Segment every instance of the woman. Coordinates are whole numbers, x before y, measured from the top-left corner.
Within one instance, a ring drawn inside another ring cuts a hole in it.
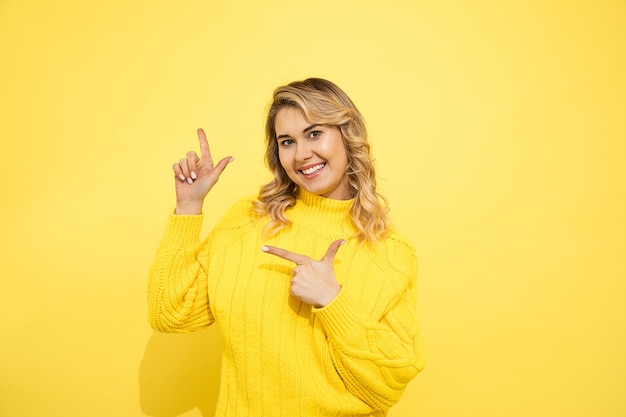
[[[221,380],[216,416],[383,416],[398,401],[406,385],[423,367],[422,343],[415,315],[416,293],[416,259],[412,244],[389,227],[385,202],[376,192],[375,174],[363,119],[349,97],[333,83],[320,79],[309,79],[276,89],[266,122],[266,161],[275,178],[260,189],[258,197],[241,200],[232,207],[203,242],[199,239],[204,198],[233,158],[224,158],[214,165],[204,131],[198,130],[201,155],[190,152],[175,165],[177,207],[170,217],[149,276],[149,318],[153,329],[168,332],[191,332],[216,322],[224,341]]]

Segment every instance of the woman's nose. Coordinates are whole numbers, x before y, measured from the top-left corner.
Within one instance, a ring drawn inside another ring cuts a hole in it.
[[[297,145],[296,154],[296,159],[298,162],[302,162],[307,160],[310,159],[313,153],[309,144],[305,142],[304,143],[300,143]]]

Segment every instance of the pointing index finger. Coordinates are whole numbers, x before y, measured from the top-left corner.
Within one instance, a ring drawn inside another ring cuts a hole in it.
[[[262,246],[262,250],[265,252],[282,258],[295,263],[299,265],[304,263],[308,258],[307,256],[291,252],[287,250],[270,246]]]
[[[201,158],[206,158],[207,156],[210,160],[211,159],[211,155],[209,145],[204,131],[201,127],[197,131],[197,133],[199,141],[201,153]]]

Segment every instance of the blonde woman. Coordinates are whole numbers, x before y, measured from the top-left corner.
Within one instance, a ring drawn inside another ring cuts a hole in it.
[[[216,416],[385,416],[424,364],[422,342],[416,319],[416,257],[411,243],[388,225],[386,201],[376,192],[376,179],[363,117],[347,95],[340,88],[327,80],[313,78],[276,88],[266,122],[266,161],[275,179],[262,187],[257,197],[243,199],[232,206],[205,240],[199,239],[204,199],[233,158],[227,157],[214,164],[204,131],[198,130],[201,155],[191,152],[173,166],[177,203],[170,217],[149,276],[149,321],[155,330],[167,332],[189,332],[217,323],[224,342],[221,381]]]

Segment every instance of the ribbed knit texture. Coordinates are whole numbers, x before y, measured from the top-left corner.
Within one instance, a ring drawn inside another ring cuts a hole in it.
[[[327,416],[385,416],[389,408],[398,401],[407,384],[423,368],[423,348],[415,314],[416,296],[416,261],[414,249],[406,239],[395,233],[371,249],[351,239],[337,251],[334,264],[335,274],[342,287],[340,294],[325,308],[315,309],[289,294],[293,263],[261,251],[261,246],[267,244],[319,259],[324,255],[332,241],[351,237],[355,233],[347,216],[351,201],[331,200],[302,191],[295,206],[286,212],[293,226],[268,239],[263,238],[262,229],[266,219],[255,220],[252,211],[252,199],[241,200],[232,207],[203,242],[199,238],[203,216],[181,216],[171,215],[149,276],[148,298],[150,323],[154,329],[166,332],[190,332],[217,322],[224,342],[220,391],[216,417]]]

